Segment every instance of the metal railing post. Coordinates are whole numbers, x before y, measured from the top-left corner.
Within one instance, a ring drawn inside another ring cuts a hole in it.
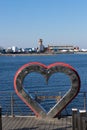
[[[2,107],[0,105],[0,130],[2,130]]]
[[[14,97],[12,92],[11,95],[11,116],[14,117]]]
[[[84,110],[86,110],[86,92],[82,93],[84,94]]]

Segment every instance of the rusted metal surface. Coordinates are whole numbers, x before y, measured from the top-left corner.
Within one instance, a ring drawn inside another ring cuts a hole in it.
[[[78,93],[80,89],[80,79],[78,74],[75,69],[71,66],[67,64],[58,62],[50,65],[48,66],[45,65],[37,62],[34,62],[26,64],[19,69],[16,74],[14,78],[14,87],[17,94],[26,104],[35,114],[37,116],[44,118],[50,118],[57,117],[64,108],[75,98]],[[31,95],[27,94],[28,93],[24,90],[23,85],[24,78],[25,78],[27,74],[31,73],[32,72],[37,72],[41,74],[45,77],[46,81],[48,82],[49,79],[52,74],[60,72],[65,74],[68,75],[71,81],[71,88],[69,88],[68,92],[62,97],[60,101],[56,103],[56,105],[52,107],[50,111],[47,114],[46,112],[38,102],[34,99],[33,98]]]

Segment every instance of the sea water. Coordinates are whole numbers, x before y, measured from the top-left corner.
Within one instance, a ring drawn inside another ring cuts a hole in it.
[[[78,73],[80,77],[81,83],[80,93],[81,92],[87,92],[87,55],[85,54],[67,54],[49,55],[41,55],[37,54],[39,55],[23,56],[0,56],[0,92],[15,92],[14,89],[14,77],[18,69],[25,64],[32,62],[39,62],[46,65],[49,65],[56,62],[63,62],[68,64],[72,66]],[[66,75],[62,73],[57,73],[52,75],[47,84],[44,78],[41,74],[38,74],[35,72],[32,73],[27,75],[24,80],[23,83],[23,85],[27,92],[32,95],[33,98],[35,98],[35,96],[42,96],[41,106],[42,105],[48,112],[50,107],[54,106],[55,102],[55,99],[49,99],[49,97],[60,95],[64,95],[70,88],[71,87],[71,83],[69,77]],[[81,106],[82,103],[84,99],[79,99],[80,97],[79,95],[79,97],[73,104],[69,104],[71,105],[69,108],[76,106],[77,108],[77,102],[79,103],[81,107],[83,107],[83,105]],[[0,104],[4,107],[7,104],[1,102]],[[47,98],[44,102],[43,96],[45,95]],[[18,100],[19,97],[18,96],[16,100]],[[8,99],[8,94],[7,97]],[[6,104],[4,105],[2,104]],[[6,97],[6,94],[5,95]]]

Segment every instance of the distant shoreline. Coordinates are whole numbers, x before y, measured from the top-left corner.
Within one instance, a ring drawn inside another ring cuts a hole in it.
[[[38,53],[40,54],[33,53],[31,54],[0,54],[0,56],[39,56],[50,55],[54,55],[56,54],[52,54],[51,52],[51,54],[47,53],[49,54],[43,53]]]
[[[22,54],[0,54],[0,56],[43,56],[48,55],[46,56],[52,55],[65,54],[87,54],[87,52],[76,52],[72,53],[33,53],[29,54],[31,53],[26,54],[20,53]]]

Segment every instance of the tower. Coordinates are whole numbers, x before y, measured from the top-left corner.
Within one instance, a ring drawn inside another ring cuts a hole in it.
[[[43,40],[41,39],[40,38],[38,42],[40,47],[41,44],[42,45]]]
[[[39,52],[43,52],[44,50],[44,46],[42,42],[44,41],[41,39],[40,38],[38,42],[39,44]]]

